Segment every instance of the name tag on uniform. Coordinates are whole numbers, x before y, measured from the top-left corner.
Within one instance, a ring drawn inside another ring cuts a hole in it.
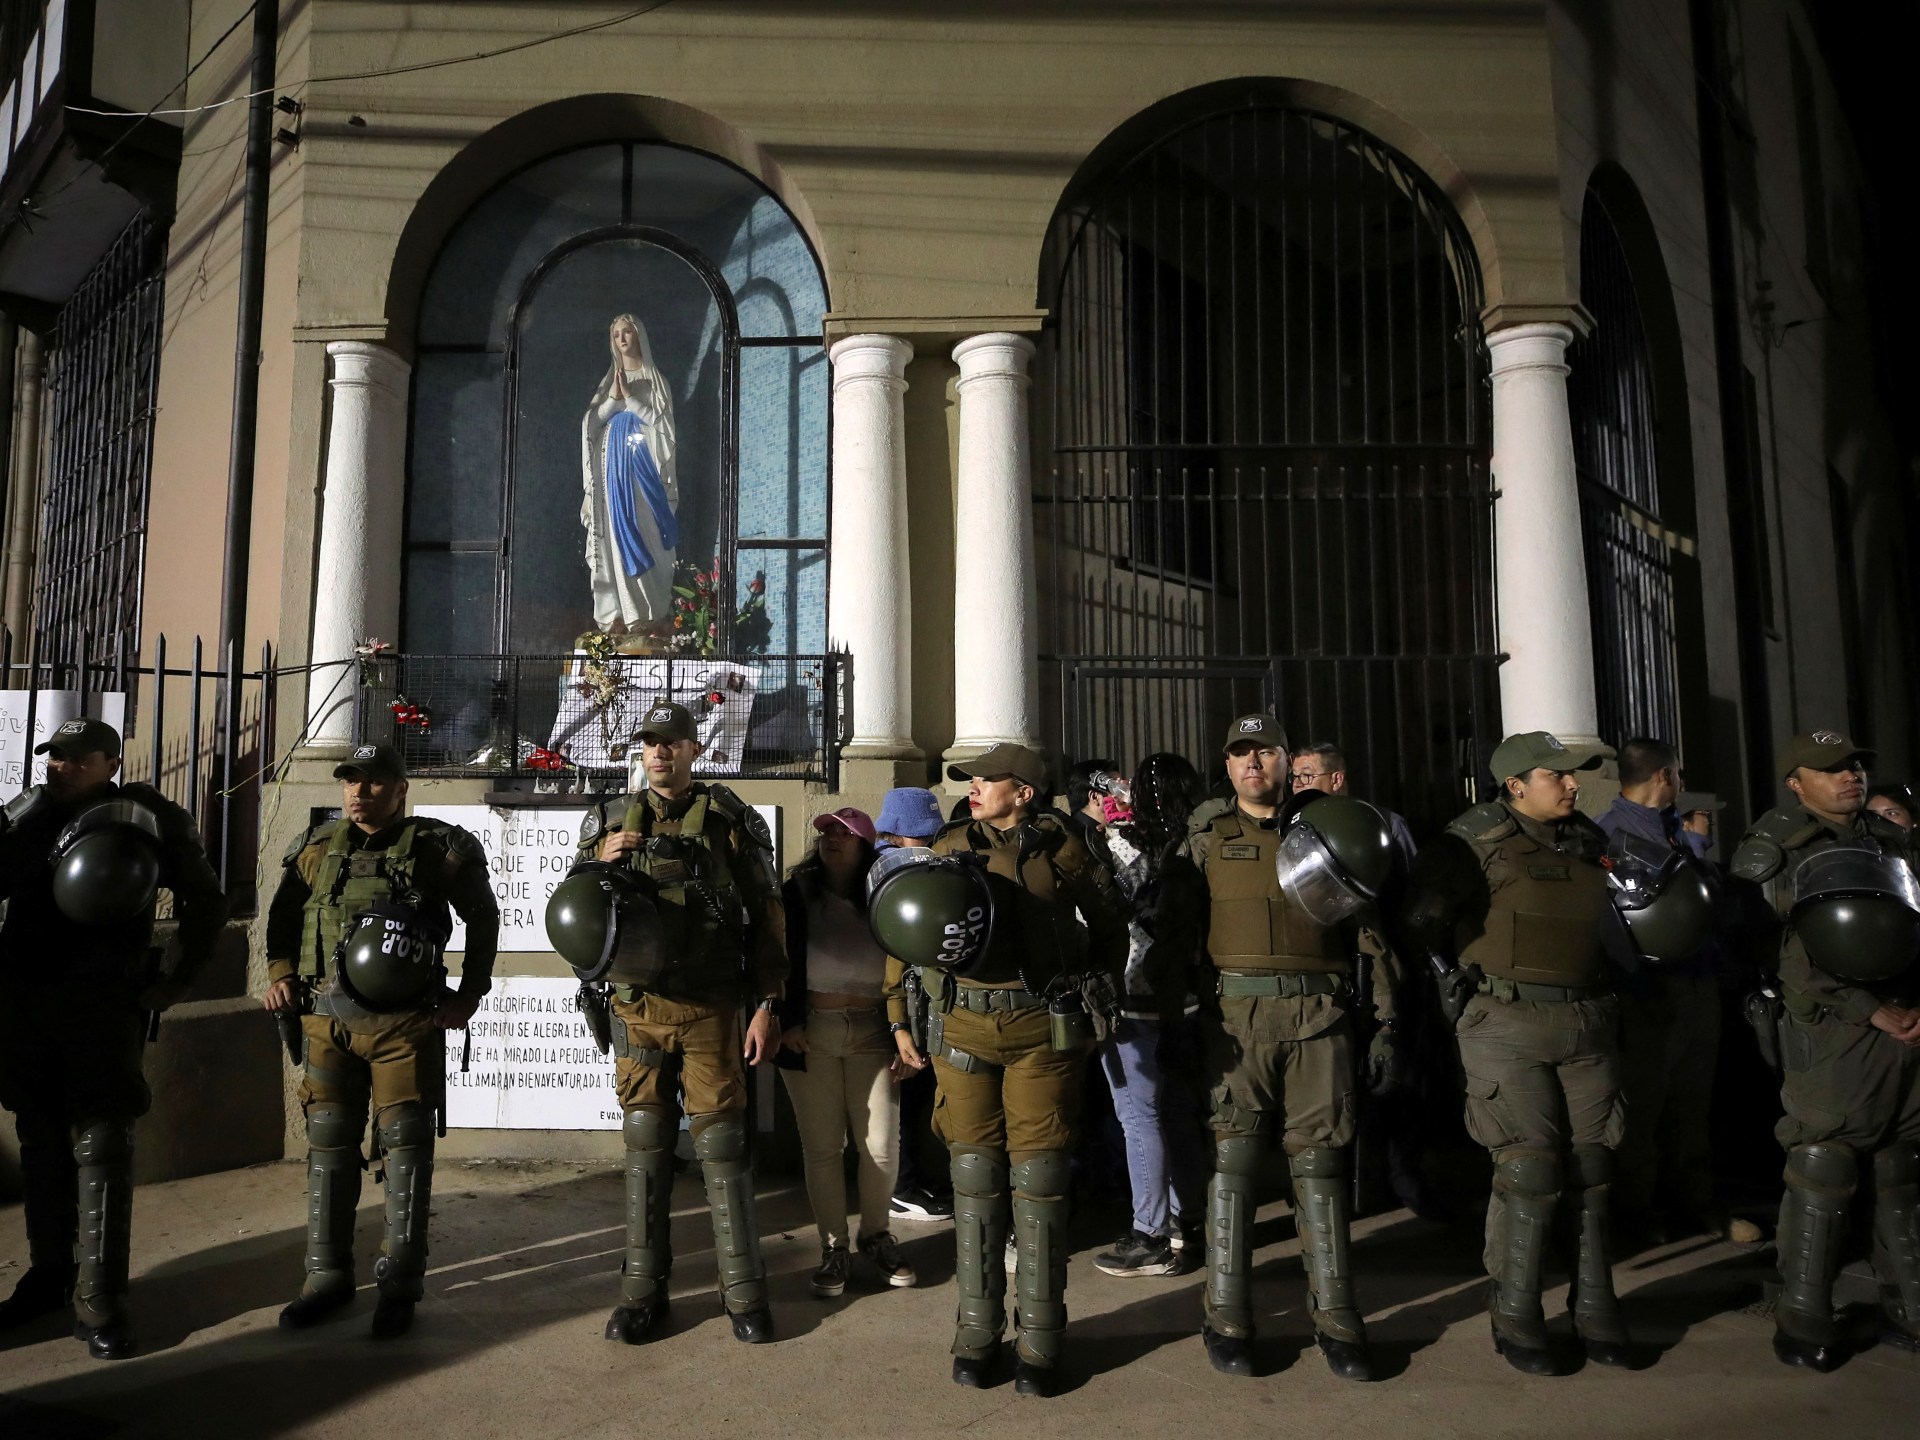
[[[1259,860],[1261,847],[1257,843],[1239,842],[1229,842],[1223,844],[1220,851],[1221,858],[1228,860]]]
[[[1528,876],[1534,880],[1557,881],[1570,881],[1570,867],[1562,865],[1528,865]]]

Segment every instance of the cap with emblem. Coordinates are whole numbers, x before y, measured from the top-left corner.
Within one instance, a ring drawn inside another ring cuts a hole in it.
[[[690,709],[675,702],[660,701],[647,710],[638,733],[642,740],[655,739],[670,742],[689,741],[697,739],[696,723]]]
[[[1783,744],[1777,754],[1775,771],[1784,778],[1801,768],[1823,771],[1840,769],[1857,760],[1864,765],[1870,765],[1877,757],[1877,751],[1857,745],[1841,732],[1827,729],[1798,733]]]
[[[952,780],[1014,778],[1038,791],[1045,788],[1047,769],[1045,762],[1037,752],[1023,745],[1004,743],[993,746],[972,760],[948,766],[948,778]]]
[[[1223,751],[1230,751],[1234,745],[1247,741],[1273,746],[1283,750],[1290,749],[1286,733],[1274,716],[1266,713],[1254,713],[1237,718],[1230,724],[1222,747]]]
[[[403,780],[406,774],[404,764],[398,752],[391,747],[374,744],[364,744],[356,747],[347,758],[336,766],[333,773],[335,778],[344,779],[360,777],[376,780]]]
[[[1537,767],[1559,772],[1591,769],[1600,765],[1604,748],[1596,745],[1565,744],[1549,732],[1537,731],[1512,735],[1503,740],[1493,753],[1489,766],[1495,779],[1500,781],[1525,775]]]
[[[114,727],[101,720],[93,718],[75,718],[65,722],[55,729],[50,738],[35,748],[34,754],[51,753],[60,760],[73,760],[95,753],[102,753],[113,759],[122,755],[121,737]]]

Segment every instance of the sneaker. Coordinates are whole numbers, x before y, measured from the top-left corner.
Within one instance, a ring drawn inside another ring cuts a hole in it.
[[[859,1252],[874,1263],[890,1287],[909,1287],[917,1284],[917,1275],[911,1266],[900,1255],[896,1241],[890,1232],[881,1232],[876,1235],[862,1236],[858,1243]]]
[[[1119,1276],[1163,1276],[1174,1272],[1176,1262],[1173,1250],[1167,1238],[1150,1236],[1134,1231],[1123,1237],[1111,1250],[1096,1257],[1094,1266],[1104,1273]]]
[[[912,1186],[898,1192],[891,1198],[890,1209],[893,1216],[921,1221],[944,1221],[953,1219],[954,1207],[951,1196],[942,1196],[925,1187]]]
[[[823,1248],[821,1265],[812,1276],[811,1285],[812,1292],[816,1297],[827,1298],[840,1296],[844,1292],[850,1267],[850,1253],[844,1245],[831,1245]]]

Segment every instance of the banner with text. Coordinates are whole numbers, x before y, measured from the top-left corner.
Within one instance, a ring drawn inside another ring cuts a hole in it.
[[[463,1074],[460,1067],[465,1036],[458,1030],[447,1030],[447,1127],[546,1130],[617,1130],[623,1117],[614,1089],[614,1057],[600,1054],[576,1005],[576,981],[550,977],[498,976],[469,1025],[472,1041],[470,1068]]]

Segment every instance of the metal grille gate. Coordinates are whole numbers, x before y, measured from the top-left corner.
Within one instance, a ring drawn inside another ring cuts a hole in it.
[[[1347,752],[1357,788],[1433,827],[1459,811],[1498,732],[1478,267],[1456,217],[1433,185],[1390,148],[1341,120],[1256,100],[1183,123],[1115,169],[1058,218],[1052,242],[1058,278],[1050,337],[1052,466],[1036,483],[1043,705],[1064,759],[1106,754],[1128,765],[1161,748],[1211,764],[1232,715],[1274,703],[1295,740],[1332,739]]]
[[[144,213],[131,222],[58,313],[48,365],[50,424],[34,633],[36,657],[44,663],[77,664],[89,657],[127,660],[138,654],[153,428],[162,314],[164,234]]]
[[[1570,358],[1569,399],[1591,610],[1600,734],[1617,744],[1639,735],[1680,743],[1671,551],[1693,543],[1663,525],[1656,449],[1655,394],[1648,342],[1625,249],[1598,193],[1586,192],[1581,241],[1581,300],[1596,323]]]

